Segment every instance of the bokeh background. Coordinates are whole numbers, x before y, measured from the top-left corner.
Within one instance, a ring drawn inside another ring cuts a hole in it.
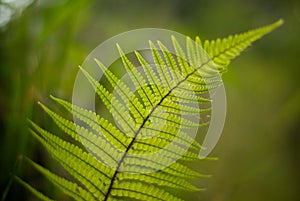
[[[66,199],[27,164],[19,160],[21,155],[25,155],[53,169],[59,169],[51,158],[28,132],[27,119],[31,119],[52,131],[56,129],[43,112],[37,105],[37,101],[41,101],[53,108],[57,107],[50,101],[49,94],[70,100],[75,76],[78,70],[77,66],[81,64],[85,58],[98,44],[115,35],[133,29],[151,27],[169,29],[193,37],[198,35],[203,39],[213,39],[268,24],[281,18],[285,19],[285,24],[277,30],[257,42],[231,64],[227,73],[223,77],[225,82],[228,103],[226,124],[221,139],[211,156],[218,156],[218,161],[200,163],[194,168],[214,176],[200,182],[207,190],[196,195],[190,195],[190,200],[217,201],[280,201],[284,200],[295,201],[300,200],[300,67],[300,0],[233,0],[219,1],[197,0],[157,0],[147,1],[133,0],[129,1],[115,0],[110,1],[74,0],[0,0],[0,151],[1,155],[0,166],[0,194],[7,193],[6,200],[37,200],[33,196],[17,183],[10,184],[10,174],[15,173],[43,191],[61,200]]]

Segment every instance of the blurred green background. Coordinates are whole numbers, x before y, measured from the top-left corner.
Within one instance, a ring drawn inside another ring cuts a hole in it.
[[[1,194],[7,189],[7,200],[35,200],[37,199],[15,182],[8,189],[10,172],[14,172],[46,193],[53,193],[58,200],[64,199],[42,178],[27,164],[16,165],[21,153],[55,170],[56,165],[44,151],[41,145],[36,142],[28,132],[27,119],[31,119],[52,131],[52,123],[37,105],[37,101],[41,101],[53,108],[57,107],[50,101],[49,94],[70,100],[74,79],[80,65],[88,54],[101,42],[119,33],[133,29],[151,27],[169,29],[193,37],[198,35],[203,39],[213,39],[268,24],[281,18],[285,19],[285,24],[277,30],[257,42],[237,59],[233,61],[224,77],[228,103],[226,124],[221,138],[212,155],[220,157],[218,161],[201,163],[196,169],[213,175],[212,178],[201,181],[201,185],[206,186],[206,191],[190,196],[190,200],[229,201],[265,201],[300,200],[300,80],[300,1],[296,0],[277,1],[271,0],[235,0],[219,1],[197,0],[161,0],[144,1],[136,0],[127,1],[117,0],[108,1],[42,0],[2,0],[0,4],[0,149],[1,156],[0,165],[0,188]]]

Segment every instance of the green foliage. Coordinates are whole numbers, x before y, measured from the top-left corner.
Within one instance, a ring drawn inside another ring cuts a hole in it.
[[[172,193],[170,189],[175,189],[187,191],[200,191],[201,189],[191,184],[191,179],[207,177],[189,168],[184,161],[194,161],[199,160],[198,155],[201,145],[179,129],[182,125],[187,128],[198,126],[204,126],[209,122],[203,122],[197,125],[181,116],[182,113],[188,114],[209,112],[209,100],[204,97],[204,93],[220,84],[220,80],[216,78],[216,73],[225,72],[230,61],[236,57],[253,42],[281,25],[284,21],[280,20],[273,24],[244,33],[217,40],[201,42],[199,37],[196,38],[196,46],[188,36],[183,48],[173,36],[172,40],[176,55],[171,54],[169,50],[161,43],[157,42],[160,52],[155,46],[154,42],[150,42],[152,57],[157,67],[156,72],[139,52],[135,52],[135,56],[144,70],[145,76],[136,70],[135,66],[118,46],[119,52],[124,66],[132,81],[139,90],[135,93],[99,61],[96,61],[110,84],[121,98],[129,103],[129,110],[118,100],[114,98],[111,92],[95,79],[84,69],[80,68],[110,113],[114,114],[115,119],[122,129],[118,128],[107,120],[93,112],[72,104],[67,101],[51,96],[53,100],[79,119],[83,124],[79,125],[56,113],[41,103],[39,103],[44,110],[53,120],[62,131],[72,138],[72,141],[65,140],[47,131],[30,121],[30,130],[33,135],[49,152],[58,163],[77,180],[75,181],[67,180],[30,160],[26,159],[32,166],[63,192],[75,200],[124,200],[128,199],[141,200],[183,200]],[[17,181],[42,200],[51,200],[18,177],[15,177]],[[156,152],[167,146],[171,146],[170,150],[165,148],[158,157],[148,158],[147,154]],[[201,109],[187,105],[192,102],[202,105]],[[164,167],[164,162],[170,161],[169,167]],[[158,84],[149,86],[144,84],[149,82]],[[131,154],[139,154],[139,158],[134,158]],[[180,160],[173,163],[171,162],[179,156]],[[83,149],[81,143],[85,145],[88,150]],[[187,56],[182,50],[187,49]],[[204,54],[200,47],[208,53]],[[112,163],[115,168],[109,168]],[[163,126],[158,123],[164,121]],[[176,96],[179,92],[180,96]]]

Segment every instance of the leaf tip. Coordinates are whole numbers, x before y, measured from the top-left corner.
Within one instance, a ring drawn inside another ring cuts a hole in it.
[[[125,55],[124,54],[124,53],[119,44],[117,42],[116,44],[117,48],[120,55],[121,56]]]
[[[281,26],[283,23],[284,25],[284,19],[280,18],[276,23],[275,21],[276,25]]]

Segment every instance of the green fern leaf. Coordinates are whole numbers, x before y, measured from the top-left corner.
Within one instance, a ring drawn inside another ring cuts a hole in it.
[[[114,91],[115,95],[107,89],[82,67],[80,69],[115,120],[117,125],[113,124],[94,112],[72,104],[67,101],[51,96],[54,101],[78,119],[81,123],[71,121],[53,111],[41,103],[39,103],[44,110],[63,132],[74,140],[73,144],[47,131],[30,121],[30,130],[33,135],[49,152],[58,163],[75,178],[76,182],[64,178],[28,159],[29,163],[63,192],[75,200],[126,200],[130,199],[139,200],[183,200],[179,197],[171,193],[170,189],[177,189],[185,191],[197,191],[204,190],[190,183],[192,179],[210,177],[191,169],[182,161],[199,161],[198,153],[202,146],[189,135],[189,129],[197,128],[209,124],[209,120],[205,121],[193,121],[185,115],[205,115],[210,113],[211,100],[205,96],[208,91],[222,84],[222,80],[216,75],[225,71],[230,62],[255,41],[282,24],[283,20],[279,20],[273,24],[241,34],[234,35],[227,38],[201,42],[200,38],[196,37],[196,45],[188,36],[183,47],[175,37],[171,38],[175,53],[172,53],[161,41],[149,41],[153,61],[149,62],[139,51],[134,52],[137,60],[142,69],[142,73],[124,53],[119,45],[117,45],[120,57],[133,85],[137,90],[136,92],[99,61],[95,60]],[[16,176],[17,181],[42,200],[52,200]],[[115,93],[120,99],[116,98]],[[154,68],[151,63],[155,64]]]

